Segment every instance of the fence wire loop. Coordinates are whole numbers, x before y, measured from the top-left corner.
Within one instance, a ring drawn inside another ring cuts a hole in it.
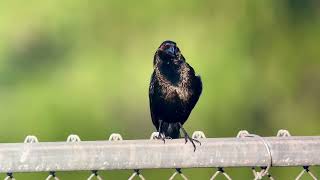
[[[91,175],[86,179],[89,180],[90,180],[94,178],[95,177],[99,180],[103,180],[103,178],[98,174],[98,170],[92,170],[91,173],[92,171]]]
[[[72,134],[67,137],[67,142],[80,142],[81,140],[79,136],[74,134]]]
[[[37,137],[33,135],[30,135],[26,136],[26,137],[24,141],[24,143],[38,143],[39,142]]]
[[[156,137],[159,137],[159,132],[153,132],[150,137],[150,140],[157,140],[158,138]]]
[[[109,141],[119,141],[123,140],[122,136],[120,134],[116,133],[112,133],[109,137]]]
[[[290,137],[291,135],[288,130],[282,129],[280,129],[277,133],[277,137]]]
[[[300,180],[302,176],[306,173],[314,180],[318,180],[314,174],[309,170],[309,166],[303,166],[303,169],[296,178],[295,180]]]
[[[241,138],[252,137],[261,139],[261,141],[264,145],[266,149],[267,153],[269,157],[269,159],[268,166],[264,168],[261,168],[261,171],[256,171],[255,167],[252,168],[253,173],[254,177],[254,180],[259,180],[263,178],[263,177],[267,175],[270,179],[270,177],[272,178],[270,174],[269,173],[269,169],[271,168],[272,164],[272,157],[270,149],[266,141],[260,136],[255,134],[251,134],[247,131],[246,130],[242,130],[238,132],[237,137],[237,138]]]
[[[213,180],[217,178],[219,174],[221,174],[228,180],[232,180],[232,178],[226,173],[222,167],[219,167],[217,170],[210,179],[211,180]]]
[[[142,174],[141,174],[139,169],[135,169],[133,173],[128,179],[129,180],[135,179],[133,178],[136,177],[136,176],[140,178],[141,180],[145,180],[145,179]]]
[[[48,177],[44,180],[50,180],[51,179],[58,180],[60,179],[56,176],[56,172],[52,171],[50,171]]]
[[[261,167],[261,170],[259,171],[257,171],[255,167],[252,167],[252,171],[254,176],[254,180],[260,180],[265,176],[267,176],[270,180],[274,180],[274,179],[270,173],[269,172],[268,170],[267,172],[267,167]]]
[[[236,137],[238,138],[247,137],[251,134],[246,130],[240,130],[237,135]]]
[[[183,178],[181,179],[188,180],[188,178],[182,173],[181,168],[176,168],[176,170],[171,176],[169,179],[169,180],[173,180],[177,175],[179,175]]]
[[[10,173],[10,172],[6,174],[7,176],[3,179],[6,180],[15,180],[14,176],[13,178],[13,173]]]
[[[206,138],[206,137],[203,131],[196,131],[192,134],[192,138],[195,139],[199,139]]]
[[[97,170],[92,170],[91,173],[92,171],[91,175],[87,178],[87,180],[91,180],[95,177],[97,178],[95,179],[102,180],[103,180],[101,176],[99,175]]]

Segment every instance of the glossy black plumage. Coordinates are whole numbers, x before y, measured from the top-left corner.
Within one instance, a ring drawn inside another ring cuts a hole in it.
[[[186,121],[197,102],[202,92],[202,83],[200,77],[195,75],[194,69],[189,65],[174,42],[170,41],[165,41],[160,46],[156,52],[154,58],[154,71],[152,75],[149,90],[150,109],[151,113],[152,121],[157,130],[165,137],[176,138],[180,138],[180,129],[183,130],[187,142],[187,138],[194,144],[192,140],[185,131],[182,126]]]

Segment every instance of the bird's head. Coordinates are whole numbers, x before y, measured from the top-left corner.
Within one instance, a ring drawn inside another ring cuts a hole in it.
[[[181,60],[181,54],[180,50],[177,46],[175,42],[168,40],[161,43],[161,44],[157,50],[156,55],[158,60],[161,61],[166,64],[174,63],[175,64],[179,61]],[[156,62],[156,57],[155,60]],[[154,64],[156,63],[155,61]]]

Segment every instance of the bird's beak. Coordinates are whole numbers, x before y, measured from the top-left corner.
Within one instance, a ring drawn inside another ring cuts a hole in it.
[[[166,50],[167,53],[172,56],[175,56],[175,48],[172,46],[167,49]]]

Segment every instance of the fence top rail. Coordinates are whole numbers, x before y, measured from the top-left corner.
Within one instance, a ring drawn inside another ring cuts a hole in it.
[[[184,139],[166,140],[165,144],[160,140],[130,140],[108,141],[82,141],[75,139],[68,142],[40,142],[32,141],[25,143],[0,143],[0,172],[24,172],[57,171],[92,170],[131,169],[162,168],[184,168],[207,167],[250,167],[254,166],[265,167],[272,163],[272,166],[299,166],[320,165],[320,136],[292,136],[290,137],[255,137],[233,138],[208,138],[200,139],[201,143],[194,152],[193,146],[189,142],[185,144]]]

